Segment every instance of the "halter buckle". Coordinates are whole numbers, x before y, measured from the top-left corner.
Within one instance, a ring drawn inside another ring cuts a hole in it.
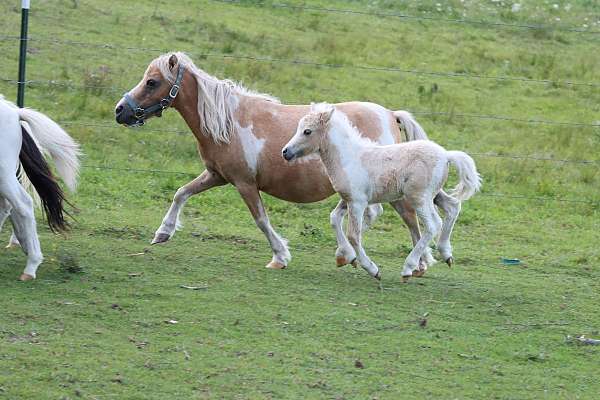
[[[139,120],[143,119],[144,117],[144,109],[140,108],[142,107],[137,107],[134,111],[134,116]]]
[[[179,92],[180,86],[176,84],[174,84],[170,90],[169,95],[170,98],[173,99],[177,96],[178,92]]]

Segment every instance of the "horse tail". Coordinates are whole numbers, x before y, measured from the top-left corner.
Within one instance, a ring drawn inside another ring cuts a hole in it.
[[[407,141],[420,140],[428,140],[428,137],[425,131],[422,127],[408,111],[399,110],[397,111],[393,111],[394,116],[401,129],[405,131]]]
[[[43,114],[27,108],[18,109],[18,111],[24,133],[22,137],[29,136],[38,151],[48,153],[54,162],[58,173],[71,192],[75,191],[79,172],[79,158],[81,154],[80,147],[58,124]]]
[[[38,146],[27,128],[24,124],[22,127],[22,144],[19,157],[21,164],[26,176],[38,195],[42,206],[47,218],[48,224],[52,231],[64,231],[68,229],[68,224],[65,219],[66,212],[63,205],[65,199],[64,194],[58,183],[54,177],[50,168]]]
[[[460,201],[466,200],[473,196],[481,188],[482,180],[480,175],[477,171],[474,160],[466,153],[459,151],[447,151],[447,159],[456,167],[458,174],[459,182],[453,190],[452,189],[451,195]]]

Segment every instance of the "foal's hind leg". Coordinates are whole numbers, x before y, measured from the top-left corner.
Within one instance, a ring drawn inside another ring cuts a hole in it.
[[[286,268],[288,263],[291,259],[291,255],[288,249],[286,240],[279,236],[272,227],[264,207],[259,191],[255,185],[245,184],[241,185],[235,185],[254,218],[257,225],[265,235],[271,246],[273,253],[273,257],[271,262],[265,267],[273,269],[282,269]]]
[[[437,247],[442,257],[448,265],[450,268],[453,262],[452,249],[450,241],[450,237],[455,223],[461,210],[461,202],[455,198],[442,191],[435,197],[435,204],[443,210],[445,214],[440,237],[438,241]]]
[[[28,256],[26,267],[19,279],[24,281],[36,278],[36,270],[43,260],[39,241],[36,229],[36,224],[33,207],[33,202],[31,198],[18,182],[15,177],[15,180],[4,183],[0,186],[0,193],[13,207],[10,216],[13,225],[14,231],[22,246],[23,250]]]
[[[442,221],[438,214],[432,201],[429,200],[423,203],[415,205],[416,212],[423,224],[423,234],[405,260],[404,268],[402,273],[403,279],[406,282],[412,275],[414,270],[418,267],[418,263],[429,243],[440,230],[442,225]]]
[[[179,215],[187,200],[192,196],[217,186],[223,185],[227,183],[221,176],[206,169],[202,174],[187,184],[179,188],[175,195],[172,203],[160,226],[155,234],[152,244],[156,244],[163,243],[169,240],[174,234],[179,225]]]
[[[389,203],[397,212],[401,217],[409,230],[414,247],[419,240],[421,235],[416,213],[414,209],[407,200],[399,200]],[[419,262],[419,267],[414,271],[413,275],[417,277],[422,277],[426,272],[428,267],[434,265],[436,262],[431,253],[431,248],[427,246]]]

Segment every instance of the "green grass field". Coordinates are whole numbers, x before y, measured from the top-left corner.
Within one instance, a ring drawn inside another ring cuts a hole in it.
[[[0,399],[598,399],[600,394],[599,347],[576,345],[566,340],[566,335],[600,337],[599,166],[600,122],[600,33],[577,33],[562,27],[600,31],[600,10],[596,1],[529,1],[515,13],[511,2],[464,1],[372,2],[346,0],[289,2],[296,5],[433,17],[427,20],[274,7],[273,3],[198,1],[143,1],[46,0],[32,2],[27,78],[26,104],[61,122],[86,151],[79,192],[70,198],[79,210],[68,237],[52,235],[39,218],[41,240],[46,259],[33,283],[16,282],[26,260],[21,251],[0,249]],[[209,73],[242,81],[249,87],[275,95],[285,102],[370,100],[392,108],[443,114],[416,114],[432,139],[449,148],[473,153],[484,178],[484,192],[465,203],[453,239],[456,268],[435,265],[424,278],[401,284],[401,265],[410,248],[408,232],[390,207],[365,238],[365,248],[383,268],[382,288],[362,270],[335,269],[335,241],[327,218],[337,199],[306,205],[291,204],[265,196],[272,224],[289,242],[294,259],[286,271],[264,269],[272,254],[233,187],[218,188],[191,199],[183,214],[184,228],[164,247],[148,246],[177,188],[203,170],[192,136],[174,110],[135,131],[116,126],[112,109],[124,91],[135,85],[151,59],[166,50],[185,50]],[[18,40],[1,37],[0,93],[14,100],[18,60]],[[0,1],[0,35],[18,36],[20,19],[19,1]],[[550,82],[466,78],[368,69],[364,66],[487,76],[510,76]],[[459,18],[516,24],[541,24],[548,28],[534,29],[449,22]],[[307,61],[348,66],[341,68],[231,58],[223,55]],[[580,126],[465,117],[461,113],[585,124]],[[501,257],[522,259],[521,266],[502,266]],[[126,169],[175,171],[184,174],[132,171]],[[555,162],[560,159],[596,161],[591,163]],[[550,161],[504,157],[525,155]],[[180,285],[203,287],[191,291]],[[567,81],[594,85],[569,85]]]

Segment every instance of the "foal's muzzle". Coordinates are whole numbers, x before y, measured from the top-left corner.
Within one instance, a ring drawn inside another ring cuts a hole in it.
[[[283,158],[287,161],[292,161],[295,156],[295,154],[286,147],[282,150],[282,154]]]

